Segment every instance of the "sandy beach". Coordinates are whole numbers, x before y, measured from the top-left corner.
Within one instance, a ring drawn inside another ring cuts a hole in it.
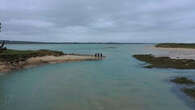
[[[35,66],[43,64],[47,64],[58,63],[66,62],[79,61],[96,60],[100,60],[105,57],[99,58],[94,56],[86,55],[64,55],[62,56],[48,56],[38,57],[34,57],[30,58],[25,61],[21,61],[17,63],[12,63],[12,64],[5,62],[0,62],[0,72],[8,72],[12,70],[16,70],[29,67]]]
[[[157,53],[152,53],[156,56],[164,56],[169,57],[173,59],[191,59],[195,60],[195,49],[180,48],[166,48],[156,47],[152,47],[153,50],[160,51]]]

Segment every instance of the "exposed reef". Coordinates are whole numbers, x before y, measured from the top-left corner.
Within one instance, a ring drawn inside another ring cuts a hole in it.
[[[186,94],[194,99],[195,99],[195,88],[182,88],[182,91]]]
[[[148,63],[150,64],[144,67],[148,68],[168,68],[183,69],[195,69],[195,60],[189,59],[172,59],[169,57],[156,57],[150,54],[146,54],[142,55],[134,55],[132,56],[141,61],[143,61]]]

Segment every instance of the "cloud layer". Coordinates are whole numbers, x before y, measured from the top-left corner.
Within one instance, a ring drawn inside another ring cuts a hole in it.
[[[80,42],[195,42],[195,21],[194,23],[195,16],[194,12],[195,8],[195,1],[193,0],[132,0],[54,0],[0,0],[0,20],[3,24],[3,32],[0,33],[0,39],[15,40],[40,41],[46,41],[67,42],[71,41]]]

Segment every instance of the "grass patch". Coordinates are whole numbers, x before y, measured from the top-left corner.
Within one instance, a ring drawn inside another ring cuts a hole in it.
[[[34,57],[38,57],[50,55],[57,56],[64,55],[64,53],[59,51],[45,50],[13,50],[10,49],[6,50],[1,50],[0,53],[0,61],[7,62],[15,62],[24,61],[28,59],[29,58]]]
[[[134,55],[132,56],[141,61],[143,61],[148,63],[150,64],[144,67],[148,68],[168,68],[183,69],[195,69],[195,60],[187,59],[172,59],[168,57],[156,57],[150,54],[147,54],[143,55]]]
[[[195,82],[192,80],[185,77],[178,77],[176,78],[171,80],[171,82],[173,82],[179,84],[183,84],[190,85],[195,84]]]
[[[182,91],[189,96],[195,99],[195,88],[183,88]]]
[[[156,47],[169,48],[186,48],[195,49],[195,44],[194,43],[190,44],[178,43],[161,43],[154,46]]]

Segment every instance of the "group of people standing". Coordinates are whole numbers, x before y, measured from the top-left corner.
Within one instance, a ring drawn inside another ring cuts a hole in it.
[[[103,57],[102,53],[95,53],[95,57]]]

